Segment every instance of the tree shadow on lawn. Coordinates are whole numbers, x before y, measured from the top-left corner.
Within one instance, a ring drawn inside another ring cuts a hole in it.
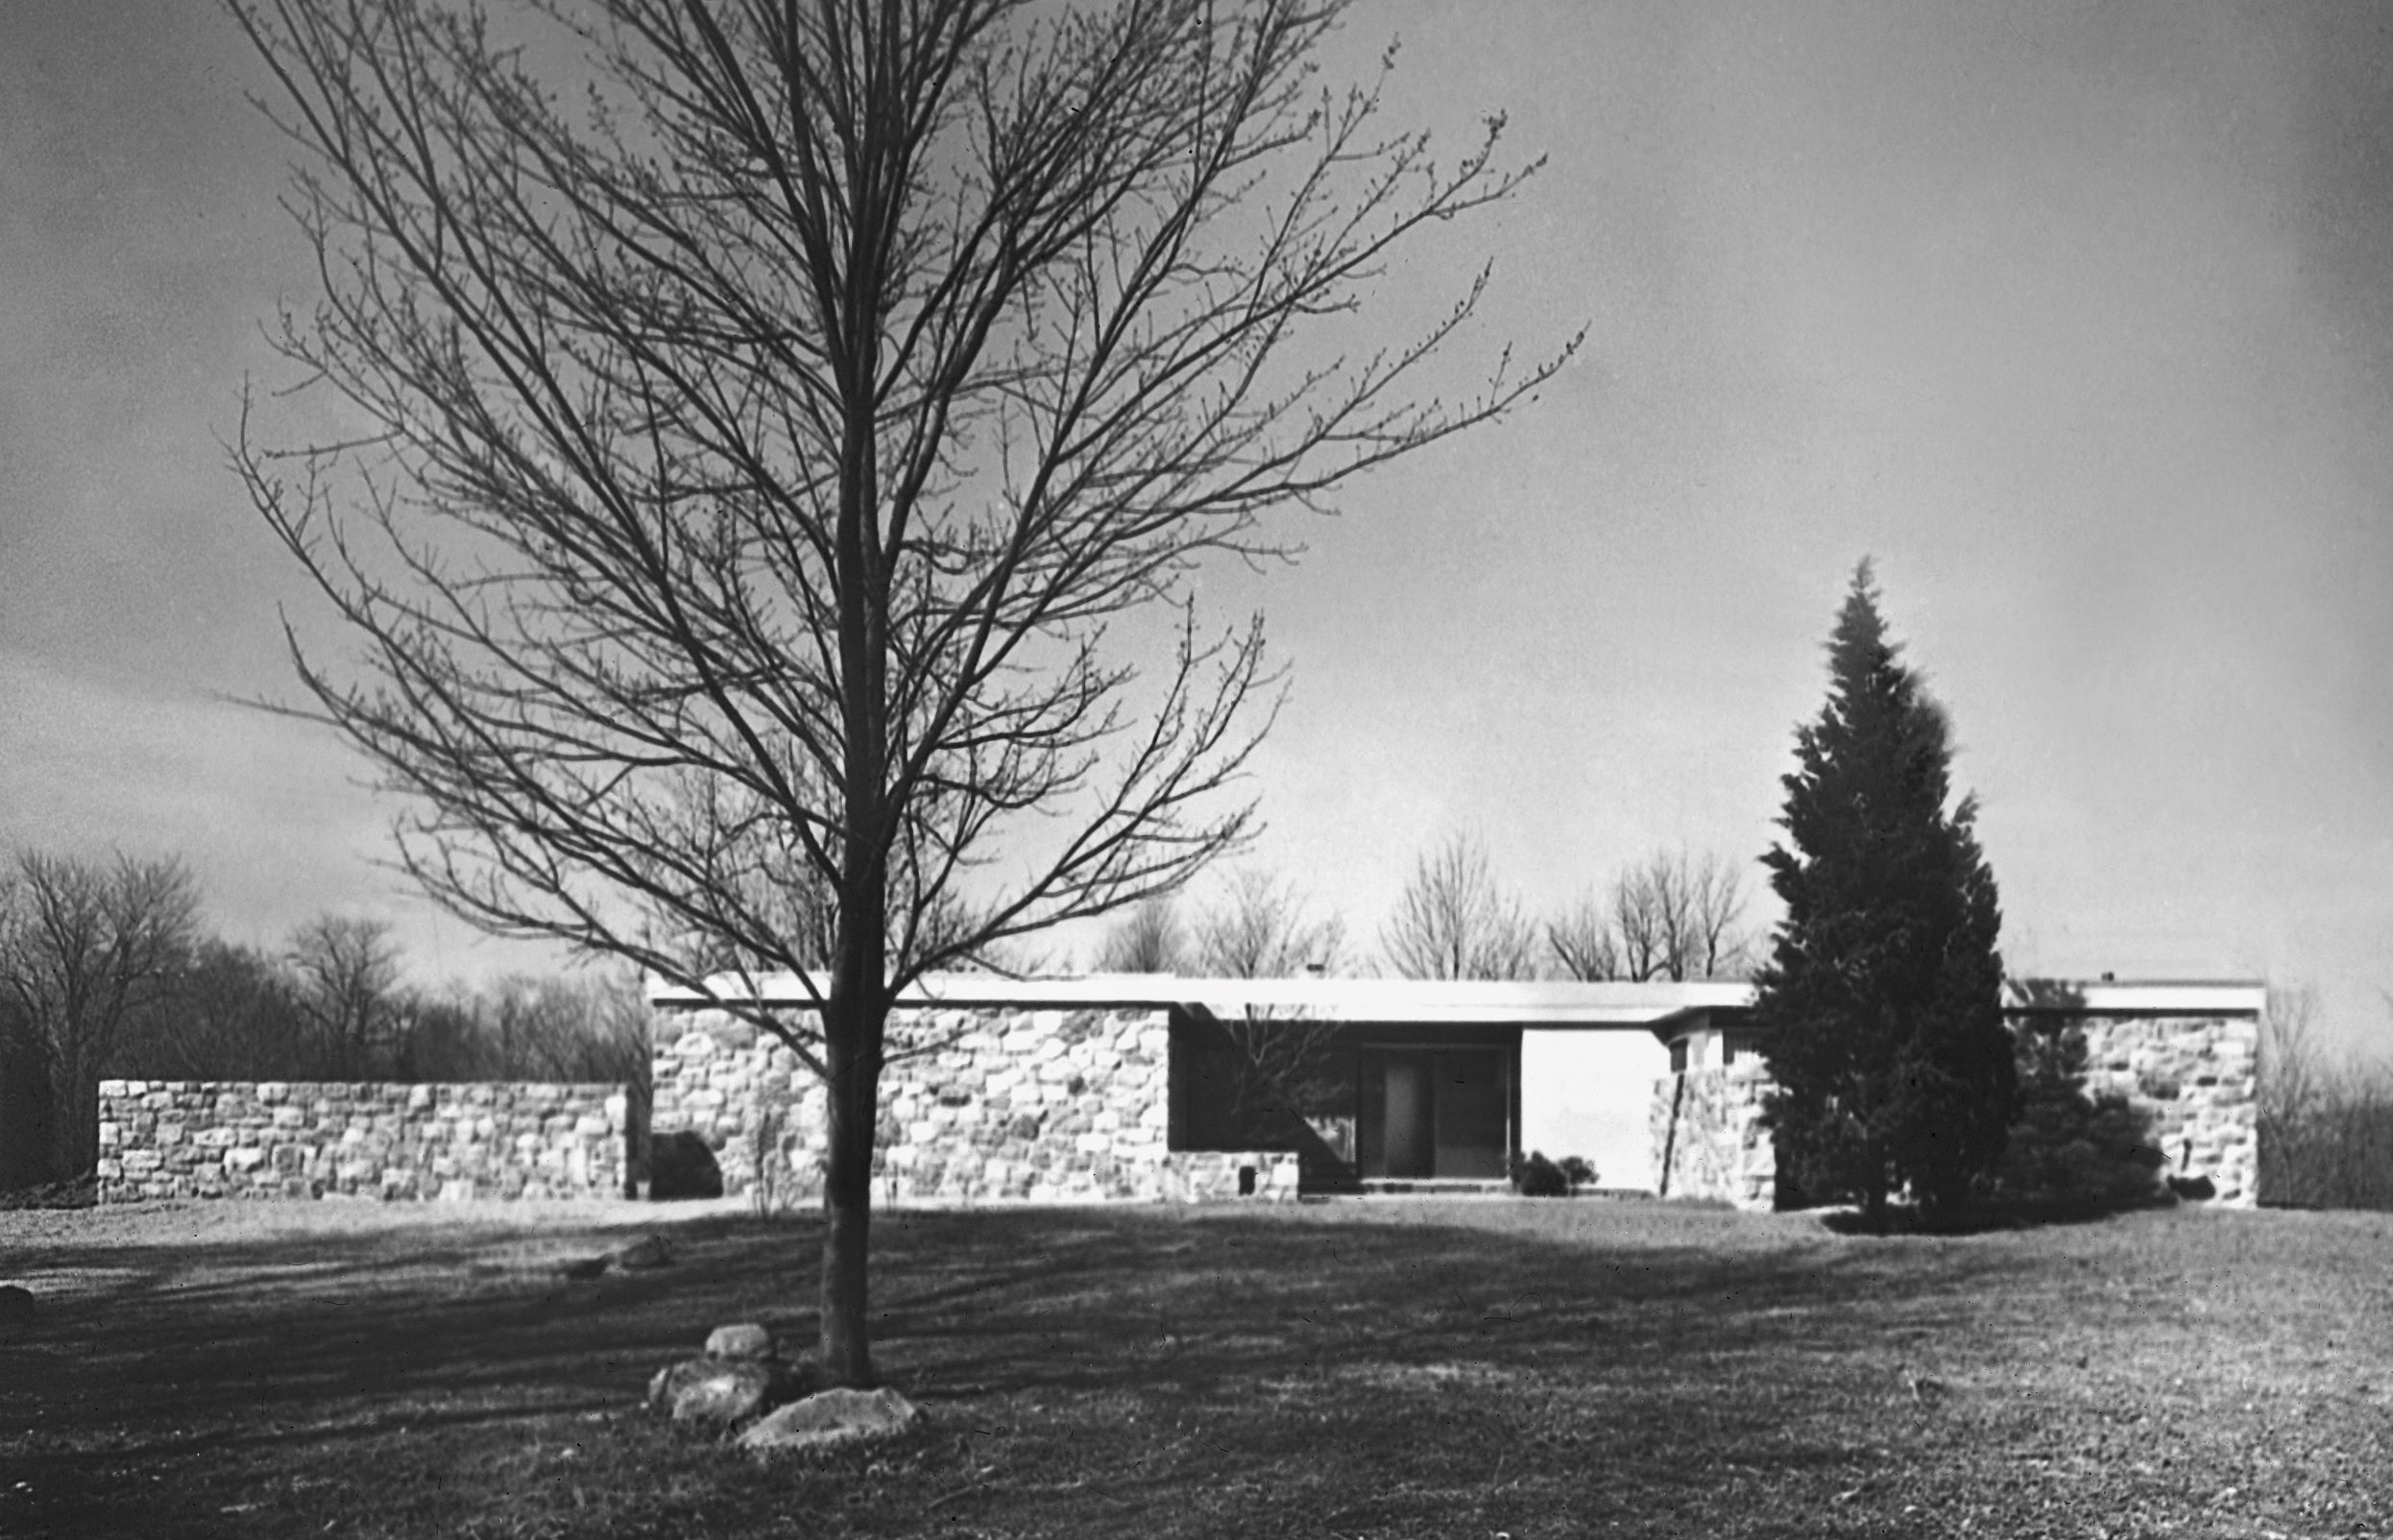
[[[923,1239],[963,1277],[930,1288],[908,1287],[910,1247],[884,1249],[891,1276],[879,1334],[884,1364],[934,1393],[1105,1392],[1132,1381],[1189,1399],[1244,1398],[1260,1383],[1296,1375],[1383,1377],[1552,1376],[1593,1367],[1612,1375],[1635,1360],[1695,1347],[1715,1360],[1760,1348],[1796,1354],[1831,1351],[1850,1337],[1850,1306],[1897,1272],[1910,1274],[1909,1303],[1890,1302],[1896,1314],[1943,1318],[1936,1297],[1966,1294],[1970,1278],[2022,1265],[2019,1260],[1961,1254],[1922,1266],[1915,1256],[1886,1266],[1861,1249],[1789,1228],[1782,1245],[1722,1251],[1698,1243],[1608,1244],[1599,1233],[1566,1240],[1465,1225],[1195,1212],[1094,1227],[1054,1215],[1003,1232],[946,1229]]]
[[[1607,1358],[1637,1343],[1665,1346],[1696,1331],[1723,1349],[1748,1336],[1741,1318],[1766,1308],[1774,1343],[1800,1350],[1799,1314],[1851,1297],[1853,1258],[1813,1245],[1724,1256],[1695,1245],[1606,1250],[1439,1226],[1326,1223],[1219,1211],[1021,1211],[882,1214],[876,1227],[877,1341],[885,1377],[926,1397],[1165,1388],[1181,1398],[1242,1394],[1261,1377],[1457,1363],[1548,1370],[1602,1341]],[[485,1421],[628,1405],[656,1366],[697,1351],[712,1325],[761,1318],[797,1354],[811,1349],[816,1227],[810,1219],[764,1224],[726,1216],[675,1226],[672,1266],[571,1283],[554,1274],[555,1261],[590,1250],[556,1233],[465,1227],[179,1247],[114,1246],[29,1261],[81,1270],[95,1287],[45,1294],[34,1335],[7,1349],[53,1440],[94,1439],[84,1459],[353,1435],[398,1408],[412,1420]]]
[[[0,1384],[33,1384],[54,1434],[85,1422],[135,1435],[146,1427],[179,1428],[233,1413],[255,1433],[214,1430],[207,1443],[288,1442],[294,1418],[327,1435],[363,1402],[456,1397],[494,1398],[469,1420],[570,1406],[620,1406],[639,1366],[695,1352],[711,1323],[674,1328],[672,1302],[710,1303],[754,1289],[767,1260],[729,1234],[737,1221],[718,1219],[673,1227],[674,1265],[573,1282],[556,1267],[622,1238],[475,1224],[362,1233],[284,1235],[259,1240],[53,1248],[11,1260],[14,1272],[36,1281],[39,1305],[30,1332],[1,1352],[32,1359]],[[39,1384],[45,1361],[57,1369],[53,1384]]]
[[[1604,1251],[1440,1226],[1327,1223],[1215,1211],[1014,1211],[883,1213],[876,1225],[877,1340],[885,1377],[930,1395],[1107,1388],[1128,1374],[1195,1394],[1266,1374],[1345,1362],[1541,1360],[1592,1333],[1677,1331],[1701,1314],[1713,1340],[1732,1340],[1739,1313],[1765,1301],[1782,1326],[1791,1307],[1841,1297],[1839,1253],[1805,1246],[1724,1257],[1696,1245]],[[475,1417],[635,1401],[650,1369],[697,1351],[715,1323],[762,1319],[794,1354],[812,1347],[816,1224],[720,1216],[673,1226],[671,1266],[573,1283],[555,1274],[556,1262],[593,1249],[568,1233],[465,1226],[208,1244],[65,1247],[14,1260],[19,1275],[83,1276],[87,1287],[46,1287],[32,1334],[0,1349],[17,1361],[11,1400],[36,1396],[53,1435],[108,1428],[117,1456],[149,1447],[144,1429],[182,1429],[237,1412],[245,1426],[326,1421],[332,1403],[433,1397],[496,1397]],[[288,1440],[288,1432],[215,1431],[212,1444]]]
[[[1091,1480],[1110,1504],[1143,1489],[1157,1501],[1232,1469],[1359,1486],[1485,1480],[1487,1459],[1582,1459],[1599,1426],[1604,1461],[1651,1460],[1633,1480],[1707,1501],[1702,1448],[1814,1486],[1844,1480],[1876,1436],[1866,1425],[1906,1391],[1895,1372],[1906,1352],[1965,1335],[1986,1300],[2049,1264],[2017,1244],[1844,1241],[1808,1224],[1728,1215],[1604,1214],[1355,1205],[1273,1213],[1221,1209],[889,1211],[875,1223],[876,1343],[883,1377],[931,1408],[940,1454],[888,1520],[967,1490],[982,1456]],[[85,1292],[46,1292],[33,1336],[0,1347],[0,1450],[60,1513],[89,1504],[118,1528],[157,1515],[125,1473],[152,1476],[159,1503],[231,1496],[305,1472],[307,1528],[377,1504],[375,1482],[408,1460],[451,1483],[416,1533],[522,1495],[476,1489],[471,1471],[545,1439],[591,1443],[587,1475],[632,1504],[653,1502],[640,1469],[680,1449],[630,1412],[655,1368],[697,1351],[713,1325],[761,1319],[793,1351],[811,1355],[817,1223],[719,1215],[671,1225],[674,1264],[652,1271],[563,1281],[552,1264],[620,1238],[467,1225],[199,1246],[60,1247],[44,1261],[96,1280]],[[688,1532],[705,1532],[710,1504],[785,1502],[735,1463],[699,1478]],[[1485,1428],[1458,1440],[1458,1416]]]

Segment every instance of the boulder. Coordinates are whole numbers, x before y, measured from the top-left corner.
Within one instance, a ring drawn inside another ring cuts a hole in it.
[[[770,1361],[777,1357],[776,1346],[770,1333],[761,1324],[741,1323],[717,1327],[709,1335],[705,1348],[706,1358],[717,1360]]]
[[[22,1327],[31,1323],[36,1311],[36,1298],[32,1291],[18,1285],[0,1286],[0,1329]]]
[[[653,1234],[615,1250],[608,1255],[616,1267],[626,1270],[646,1270],[669,1265],[673,1260],[669,1246],[663,1237]]]
[[[772,1402],[780,1378],[773,1366],[756,1361],[701,1358],[686,1360],[660,1371],[649,1385],[648,1402],[652,1408],[668,1412],[673,1421],[729,1429],[758,1415]]]
[[[904,1432],[921,1418],[920,1410],[893,1390],[885,1387],[870,1391],[837,1388],[826,1390],[784,1406],[761,1419],[737,1438],[738,1448],[763,1453],[828,1448],[857,1441],[887,1438]]]
[[[722,1197],[724,1190],[722,1173],[713,1152],[702,1135],[689,1129],[653,1135],[650,1149],[650,1198],[659,1201]]]

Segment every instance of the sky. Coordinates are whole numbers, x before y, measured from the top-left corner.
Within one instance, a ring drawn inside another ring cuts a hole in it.
[[[1391,263],[1369,313],[1393,327],[1433,315],[1491,257],[1494,285],[1453,380],[1510,340],[1534,354],[1586,327],[1580,358],[1512,418],[1348,487],[1336,517],[1288,523],[1309,551],[1291,570],[1208,573],[1199,599],[1223,619],[1261,609],[1293,688],[1251,782],[1269,827],[1246,859],[1298,880],[1368,949],[1417,852],[1452,830],[1473,834],[1531,909],[1548,911],[1660,846],[1752,859],[1772,843],[1796,725],[1820,710],[1827,632],[1855,561],[1873,559],[1890,625],[1951,713],[2018,974],[2266,979],[2314,989],[2335,1042],[2393,1053],[2393,21],[2373,5],[1607,5],[1362,0],[1323,61],[1332,79],[1365,74],[1399,39],[1385,110],[1459,153],[1485,113],[1505,112],[1507,151],[1546,162],[1518,197]],[[145,0],[11,0],[0,21],[0,845],[183,854],[227,935],[268,945],[323,909],[390,918],[422,977],[484,976],[546,961],[436,916],[381,864],[395,809],[324,732],[240,704],[294,690],[281,625],[324,638],[323,617],[225,465],[244,380],[281,381],[260,325],[313,295],[302,245],[280,208],[285,153],[245,99],[260,73],[213,8]]]

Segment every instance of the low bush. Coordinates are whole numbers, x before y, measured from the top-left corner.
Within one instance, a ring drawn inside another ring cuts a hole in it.
[[[1515,1155],[1511,1164],[1511,1182],[1516,1191],[1525,1196],[1538,1197],[1570,1195],[1573,1184],[1563,1168],[1538,1151],[1533,1151],[1525,1157]]]

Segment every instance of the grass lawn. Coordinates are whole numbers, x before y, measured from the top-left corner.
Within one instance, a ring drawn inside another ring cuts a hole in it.
[[[1643,1203],[1396,1200],[1315,1207],[883,1213],[874,1234],[882,1373],[931,1414],[925,1432],[882,1451],[762,1465],[653,1421],[637,1407],[647,1375],[729,1320],[759,1319],[810,1348],[813,1223],[626,1206],[518,1215],[327,1205],[198,1206],[0,1216],[0,1272],[42,1296],[33,1329],[0,1344],[0,1535],[2370,1535],[2393,1533],[2393,1216],[2181,1211],[1963,1239],[1837,1237],[1804,1216],[1752,1216]],[[567,1284],[550,1267],[652,1228],[672,1239],[673,1267]]]

